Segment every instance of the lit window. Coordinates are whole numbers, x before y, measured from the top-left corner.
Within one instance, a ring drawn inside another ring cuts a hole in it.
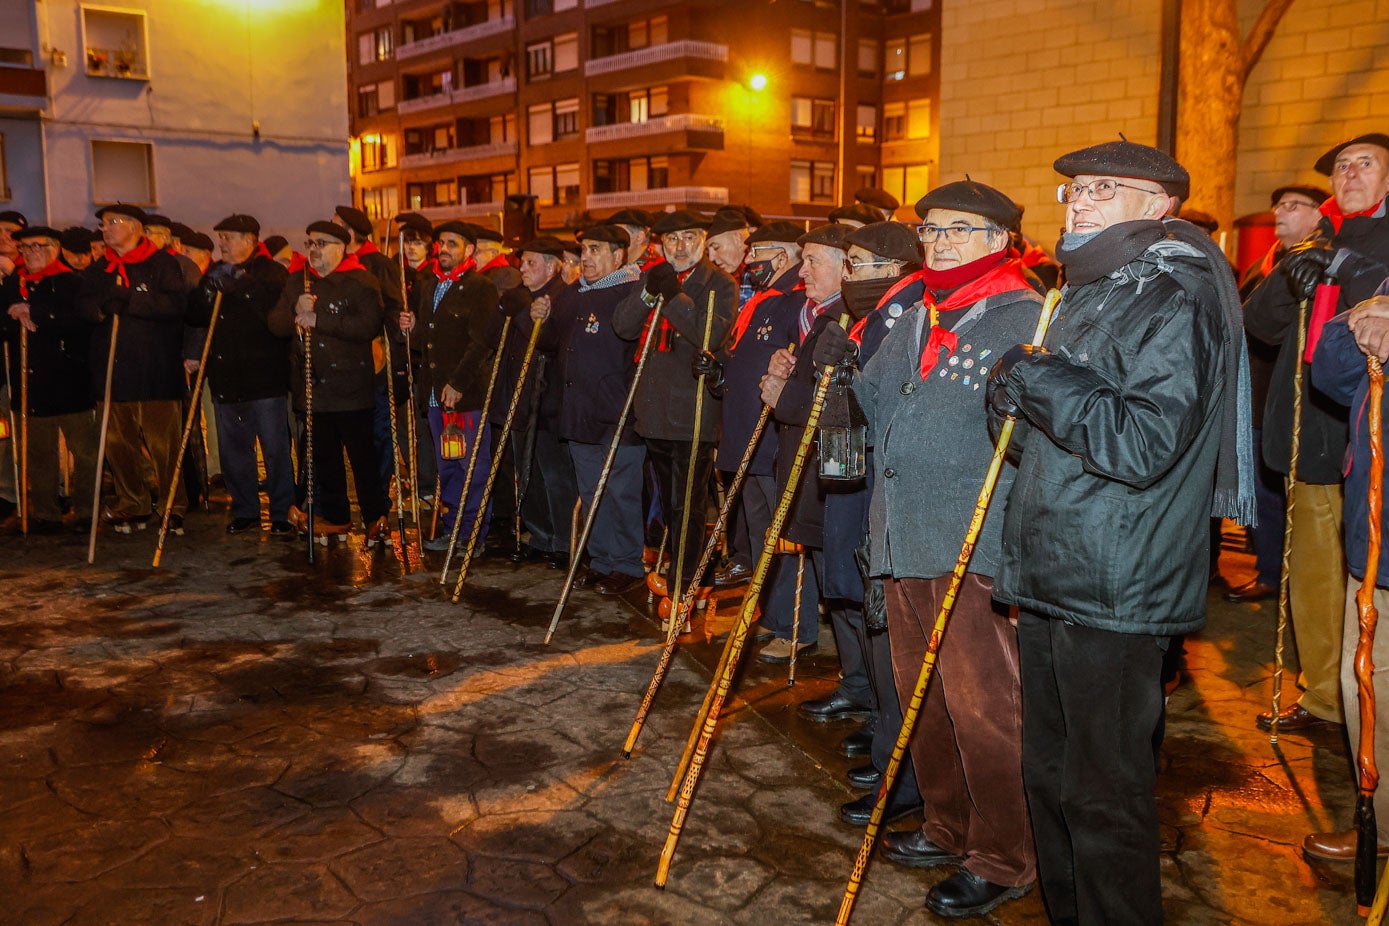
[[[928,138],[931,133],[931,103],[929,99],[911,100],[907,106],[907,137],[914,139]]]
[[[913,76],[924,76],[930,74],[932,69],[932,36],[928,34],[914,36],[911,38],[908,57],[908,75]]]
[[[877,106],[870,104],[858,104],[857,110],[856,136],[860,142],[873,142],[876,138]]]
[[[527,136],[528,144],[533,145],[545,144],[553,141],[553,111],[550,103],[532,105],[528,109],[528,132]]]

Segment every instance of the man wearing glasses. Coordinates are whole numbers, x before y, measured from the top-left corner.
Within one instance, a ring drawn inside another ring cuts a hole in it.
[[[681,563],[673,554],[666,577],[673,601],[678,601],[684,590],[675,588],[677,572],[683,586],[690,582],[703,548],[704,524],[715,445],[719,432],[720,411],[717,400],[706,395],[697,434],[694,421],[695,399],[699,384],[691,368],[700,351],[710,311],[709,350],[723,345],[738,308],[738,288],[734,280],[705,257],[707,219],[684,210],[661,215],[652,228],[659,237],[666,260],[647,268],[644,288],[627,296],[614,311],[613,326],[619,337],[636,342],[639,351],[659,298],[663,302],[652,348],[635,396],[636,432],[645,440],[670,538],[670,552],[684,551]],[[699,443],[693,476],[690,471],[692,442]],[[687,482],[693,485],[688,508],[684,505]]]
[[[1120,140],[1083,149],[1056,159],[1055,170],[1072,179],[1057,191],[1067,207],[1065,232],[1057,248],[1069,286],[1042,348],[1019,344],[992,364],[986,389],[994,413],[1014,416],[1027,430],[1015,436],[1021,455],[1002,524],[1002,554],[994,586],[995,599],[1019,609],[1017,626],[1022,694],[1024,780],[1037,850],[1039,882],[1053,923],[1162,923],[1153,743],[1163,719],[1162,661],[1171,636],[1197,631],[1204,624],[1209,562],[1209,517],[1233,517],[1247,523],[1254,508],[1252,449],[1249,444],[1248,374],[1237,289],[1225,257],[1202,230],[1169,217],[1189,193],[1189,173],[1165,152]]]

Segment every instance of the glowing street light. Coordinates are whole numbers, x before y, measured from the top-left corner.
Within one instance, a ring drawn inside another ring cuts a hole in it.
[[[759,92],[765,89],[768,83],[768,79],[765,74],[759,73],[754,73],[749,80],[749,88]]]

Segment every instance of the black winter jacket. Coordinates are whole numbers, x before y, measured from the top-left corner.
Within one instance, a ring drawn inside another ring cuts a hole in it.
[[[187,388],[182,361],[184,327],[188,292],[178,260],[166,251],[157,251],[143,261],[127,265],[128,286],[123,286],[117,272],[108,272],[106,261],[95,262],[83,273],[78,305],[86,320],[98,325],[92,337],[90,361],[92,395],[98,399],[103,395],[113,315],[120,314],[111,396],[114,402],[181,400]]]
[[[577,286],[567,287],[556,301],[556,333],[563,338],[557,352],[561,404],[559,433],[563,439],[582,443],[605,444],[611,441],[635,371],[635,351],[631,342],[619,337],[614,328],[613,319],[619,303],[640,293],[643,284],[638,280],[597,289],[582,290]],[[628,443],[639,443],[629,418],[622,440]]]
[[[415,341],[422,353],[421,375],[418,382],[420,405],[427,407],[431,393],[441,405],[443,386],[450,386],[462,394],[455,410],[462,412],[482,409],[502,319],[498,311],[498,294],[495,286],[477,271],[469,270],[457,280],[448,284],[435,309],[435,296],[443,282],[433,275],[423,278],[419,287],[418,316]]]
[[[9,351],[11,398],[16,411],[20,405],[20,324],[8,316],[8,308],[15,303],[26,302],[30,305],[30,317],[37,330],[28,334],[28,405],[30,414],[41,417],[60,415],[90,410],[94,405],[90,384],[90,343],[93,324],[81,314],[77,302],[82,283],[79,273],[69,272],[50,276],[29,285],[27,297],[21,297],[18,273],[9,275],[0,287],[0,319]]]
[[[312,334],[313,407],[316,412],[339,412],[372,409],[375,404],[374,365],[371,344],[381,329],[383,318],[381,292],[375,278],[366,270],[354,269],[330,273],[321,279],[310,274],[311,293],[318,298],[315,306],[316,322]],[[289,276],[278,301],[268,318],[270,332],[287,339],[294,334],[295,304],[304,291],[304,275],[310,271],[306,268]],[[304,358],[303,348],[298,338],[294,338],[291,353],[291,381],[296,409],[305,409]]]
[[[236,266],[222,261],[213,265],[190,297],[188,321],[194,328],[208,327],[218,291],[222,291],[222,302],[208,355],[206,377],[214,401],[218,403],[237,403],[280,397],[286,394],[290,386],[289,337],[271,332],[268,319],[285,289],[288,274],[284,267],[269,257],[258,255]]]

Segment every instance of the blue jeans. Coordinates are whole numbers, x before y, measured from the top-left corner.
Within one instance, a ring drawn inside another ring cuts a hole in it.
[[[440,438],[444,429],[443,408],[431,407],[428,411],[429,424],[434,437],[434,453],[441,481],[442,500],[448,506],[441,517],[445,528],[450,533],[460,508],[464,519],[460,529],[460,543],[465,544],[476,518],[491,461],[490,429],[479,411],[463,412],[462,428],[467,451],[463,457],[455,460],[444,460],[440,454]],[[481,442],[465,502],[460,506],[460,501],[468,457],[479,434]],[[490,524],[490,503],[484,515],[477,543],[480,550],[486,538]],[[478,424],[480,419],[484,425],[479,431]]]
[[[629,445],[618,448],[587,544],[591,569],[601,573],[641,577],[645,573],[643,561],[644,537],[642,499],[643,475],[646,450],[643,445]],[[588,510],[591,505],[607,451],[607,445],[570,442],[568,446],[573,460],[578,492]]]
[[[238,403],[216,403],[214,407],[219,440],[219,455],[224,481],[232,500],[232,518],[260,519],[256,444],[258,440],[266,469],[270,517],[272,521],[285,521],[294,498],[294,477],[285,396]]]

